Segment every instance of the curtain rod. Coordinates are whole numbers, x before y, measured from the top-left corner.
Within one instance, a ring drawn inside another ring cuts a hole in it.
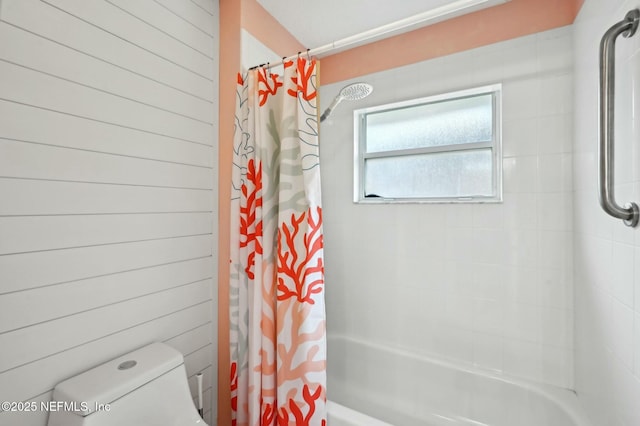
[[[421,25],[431,21],[439,21],[446,17],[450,18],[461,15],[461,12],[467,9],[473,9],[478,10],[483,6],[488,7],[508,2],[512,0],[458,0],[451,3],[387,24],[372,29],[311,49],[305,51],[301,51],[296,54],[282,58],[282,62],[273,63],[269,62],[251,67],[253,69],[261,67],[267,69],[278,66],[285,62],[293,60],[305,54],[309,57],[314,56],[318,56],[332,52],[335,53],[362,45],[385,37],[406,32]]]

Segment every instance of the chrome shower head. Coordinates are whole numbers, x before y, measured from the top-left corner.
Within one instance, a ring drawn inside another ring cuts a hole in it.
[[[348,100],[353,101],[362,99],[370,95],[373,90],[373,88],[370,84],[358,82],[343,87],[332,103],[324,112],[320,118],[321,122],[325,120],[331,113],[336,106],[343,100]]]

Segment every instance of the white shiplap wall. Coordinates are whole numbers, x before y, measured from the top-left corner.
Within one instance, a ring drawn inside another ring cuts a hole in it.
[[[154,341],[164,341],[183,352],[193,392],[196,372],[205,372],[206,421],[213,425],[216,375],[214,278],[217,274],[212,248],[216,246],[216,219],[218,0],[0,0],[0,401],[47,401],[56,383],[114,357]],[[47,412],[23,413],[0,412],[0,425],[46,425]]]

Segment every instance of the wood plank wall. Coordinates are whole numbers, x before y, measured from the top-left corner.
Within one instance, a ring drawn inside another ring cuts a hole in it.
[[[213,249],[217,247],[217,138],[218,0],[0,0],[0,401],[50,401],[54,384],[124,353],[154,341],[163,341],[183,352],[192,392],[197,372],[205,373],[206,421],[215,420],[216,344],[215,283],[218,268]],[[45,426],[47,412],[22,413],[0,412],[0,425]]]

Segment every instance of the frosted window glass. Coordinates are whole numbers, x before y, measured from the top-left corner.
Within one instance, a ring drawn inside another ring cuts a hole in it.
[[[365,163],[365,195],[373,194],[387,198],[426,198],[480,196],[493,196],[492,149],[475,150],[369,159]]]
[[[366,129],[366,152],[380,152],[392,150],[431,147],[445,145],[491,141],[493,134],[493,116],[492,94],[485,94],[477,96],[462,98],[367,114]]]

